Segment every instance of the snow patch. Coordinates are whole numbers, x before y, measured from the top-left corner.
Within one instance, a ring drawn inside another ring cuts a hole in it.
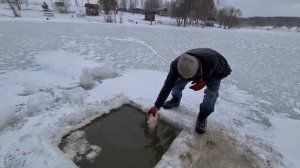
[[[51,94],[47,93],[38,93],[34,95],[32,95],[29,99],[28,97],[27,104],[27,110],[29,113],[30,114],[47,110],[51,107],[53,102]]]
[[[68,103],[76,105],[84,105],[85,99],[88,95],[88,93],[83,89],[79,87],[78,88],[70,89],[72,90],[67,90],[63,92],[63,96],[62,100],[64,103]]]
[[[27,85],[27,87],[26,85],[21,93],[19,93],[19,95],[24,96],[30,95],[34,94],[38,92],[38,89],[35,87],[31,85]]]
[[[274,145],[277,146],[282,153],[286,158],[284,159],[288,159],[292,161],[293,166],[289,165],[289,167],[299,167],[300,163],[300,158],[299,151],[300,147],[299,140],[299,129],[300,121],[298,120],[283,118],[277,117],[273,116],[275,117],[271,117],[271,122],[272,120],[273,125],[270,131],[274,134]]]
[[[82,63],[83,59],[78,53],[74,53],[62,50],[57,50],[59,51],[52,51],[42,52],[36,56],[37,63],[44,67],[46,69],[50,72],[58,75],[63,76],[70,78],[74,78],[78,79],[80,75],[80,71],[85,68],[88,67],[95,67],[99,66],[99,64],[93,61],[88,60],[84,60],[84,64]]]

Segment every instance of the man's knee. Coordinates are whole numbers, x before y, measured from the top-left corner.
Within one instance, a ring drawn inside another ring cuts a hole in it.
[[[203,92],[205,93],[203,101],[200,106],[200,111],[204,111],[205,113],[209,113],[209,114],[213,112],[214,111],[214,107],[216,102],[219,95],[218,91],[212,91],[208,89],[207,89]]]
[[[212,92],[217,92],[219,89],[221,82],[221,80],[212,80],[208,82],[207,85],[207,89],[211,91]]]
[[[217,91],[213,91],[209,89],[206,89],[204,92],[205,96],[209,99],[212,99],[209,101],[213,101],[217,99],[219,95],[218,90]]]

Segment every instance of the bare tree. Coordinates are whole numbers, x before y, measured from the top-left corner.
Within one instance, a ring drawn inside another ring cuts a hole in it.
[[[217,14],[217,20],[221,28],[223,26],[224,29],[229,29],[233,27],[238,25],[239,17],[243,16],[242,15],[242,13],[240,9],[235,9],[237,8],[230,6],[232,7],[226,7],[219,9],[218,13]]]
[[[178,0],[172,0],[171,3],[171,12],[172,10],[171,15],[171,17],[176,18],[176,20],[177,26],[181,26],[182,22],[182,18],[181,15],[182,17],[180,6],[180,1]]]
[[[145,10],[150,11],[154,11],[156,9],[160,7],[160,1],[158,0],[146,0],[144,4],[144,6]]]
[[[167,7],[168,12],[167,15],[170,16],[172,15],[172,1],[164,1],[163,5],[166,9]]]
[[[121,25],[123,22],[123,11],[120,11],[119,17]]]
[[[106,21],[106,22],[111,23],[113,21],[112,16],[113,15],[114,15],[114,19],[116,23],[116,18],[115,14],[116,16],[117,6],[117,2],[114,0],[104,0],[103,3],[103,9],[105,14],[104,17]]]
[[[179,26],[181,26],[183,22],[183,26],[185,27],[187,23],[188,18],[191,11],[191,1],[187,0],[173,0],[171,3],[172,9],[172,13],[171,17],[177,18],[176,19],[178,27]]]
[[[196,23],[194,24],[198,25],[199,21],[201,21],[201,10],[200,10],[202,6],[201,7],[202,3],[202,0],[192,0],[190,16],[190,24]]]
[[[21,1],[19,0],[6,0],[6,1],[9,5],[9,6],[13,12],[14,16],[17,17],[21,17],[21,12],[20,14],[21,6]]]
[[[119,6],[121,9],[119,12],[119,15],[120,23],[124,22],[123,21],[123,12],[126,11],[127,11],[127,0],[121,0]]]
[[[65,11],[63,12],[68,13],[69,12],[70,4],[70,0],[63,0],[65,7]]]
[[[133,13],[134,15],[136,11],[135,12],[136,8],[135,10],[136,6],[136,3],[132,0],[130,0],[129,5],[129,11]]]
[[[183,26],[185,27],[187,25],[188,21],[190,18],[193,7],[193,3],[194,4],[192,0],[183,0],[182,7],[182,12]]]
[[[184,27],[185,25],[194,23],[198,25],[199,21],[200,22],[204,24],[208,20],[214,19],[216,14],[216,9],[215,5],[214,0],[172,0],[170,5],[172,13],[171,16],[172,17],[176,18],[177,22],[177,24],[179,27],[182,23]]]
[[[138,0],[134,0],[134,4],[136,8],[138,5]]]
[[[120,8],[127,9],[127,0],[121,0],[120,4]]]
[[[227,9],[223,8],[218,10],[216,19],[219,24],[219,26],[220,28],[225,25],[226,10]]]
[[[216,8],[213,0],[202,0],[202,8],[201,8],[203,12],[202,11],[202,15],[200,17],[203,22],[202,21],[202,25],[203,27],[204,25],[203,23],[204,23],[209,20],[213,20],[215,18],[216,14]]]
[[[242,15],[242,13],[240,9],[237,9],[233,7],[231,7],[229,11],[228,22],[227,28],[229,29],[238,25],[239,19]]]

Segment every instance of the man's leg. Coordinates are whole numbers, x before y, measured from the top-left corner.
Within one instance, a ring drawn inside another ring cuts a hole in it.
[[[178,79],[175,85],[172,90],[172,99],[164,103],[163,106],[164,109],[169,109],[174,107],[178,107],[180,105],[180,101],[182,97],[182,92],[189,81],[185,79]]]
[[[221,81],[222,80],[213,80],[207,83],[207,87],[204,92],[204,97],[203,101],[200,105],[200,111],[198,115],[196,126],[195,130],[199,133],[204,133],[206,130],[206,118],[214,111],[214,107],[217,99],[219,95],[218,93]]]

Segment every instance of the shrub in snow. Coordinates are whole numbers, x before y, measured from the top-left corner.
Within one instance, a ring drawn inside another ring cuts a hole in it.
[[[32,95],[29,99],[28,97],[27,104],[27,111],[30,113],[40,112],[41,111],[48,110],[51,106],[53,102],[51,98],[51,94],[47,93],[38,93],[34,95]]]
[[[73,88],[75,89],[65,91],[63,92],[63,96],[62,101],[65,103],[75,104],[80,105],[84,105],[84,100],[86,96],[87,98],[88,94],[84,89],[83,89],[79,87],[77,88]]]

